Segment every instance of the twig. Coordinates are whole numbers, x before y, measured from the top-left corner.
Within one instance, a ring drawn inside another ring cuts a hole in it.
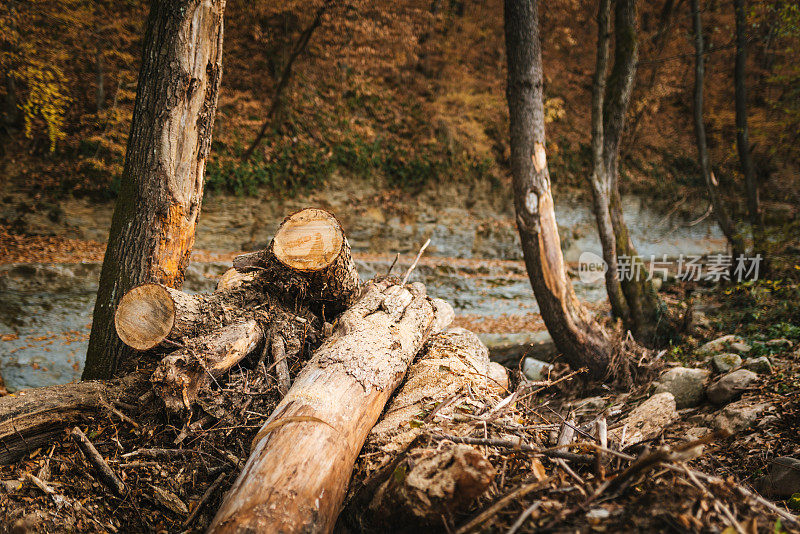
[[[71,436],[83,453],[89,462],[94,466],[98,473],[102,482],[110,489],[119,496],[123,496],[126,491],[126,486],[116,475],[91,442],[78,427],[74,427],[71,432]]]
[[[386,275],[387,276],[389,276],[398,261],[400,257],[400,253],[398,252],[395,257],[388,269]]]
[[[197,516],[202,508],[212,496],[222,483],[227,474],[224,470],[211,485],[207,489],[202,496],[200,500],[194,508],[189,516],[182,525],[184,529],[189,527]]]
[[[524,523],[531,514],[542,505],[542,501],[536,501],[523,512],[517,519],[507,532],[507,534],[514,534]]]
[[[578,463],[591,464],[594,460],[594,456],[592,455],[567,452],[556,449],[544,449],[530,445],[521,441],[517,442],[506,440],[491,438],[479,438],[456,436],[440,434],[430,434],[429,437],[434,440],[447,440],[457,443],[461,443],[475,445],[483,445],[538,454],[544,456],[554,458],[560,458]]]
[[[104,407],[110,412],[118,416],[122,421],[126,422],[138,430],[140,427],[138,423],[130,417],[126,415],[122,412],[103,399],[101,399],[100,404]]]
[[[761,496],[730,480],[725,480],[721,478],[698,471],[689,469],[688,471],[697,478],[711,484],[725,485],[732,486],[744,497],[755,501],[780,517],[785,521],[800,527],[800,519],[790,513],[785,511]],[[668,464],[664,466],[672,471],[684,473],[684,469],[678,465]]]
[[[406,283],[411,273],[416,267],[423,253],[430,243],[430,239],[427,239],[420,249],[415,259],[412,264],[408,269],[405,274],[400,285],[402,288]]]
[[[271,340],[271,350],[276,372],[279,391],[282,397],[287,394],[291,386],[291,380],[286,355],[285,343],[283,337],[279,334],[275,334]]]
[[[26,478],[41,490],[41,491],[50,496],[56,495],[56,491],[46,483],[38,477],[30,473],[25,473]]]
[[[465,534],[474,530],[482,525],[510,503],[532,492],[540,489],[544,487],[556,477],[551,476],[540,481],[525,484],[501,498],[484,511],[458,529],[455,534]]]

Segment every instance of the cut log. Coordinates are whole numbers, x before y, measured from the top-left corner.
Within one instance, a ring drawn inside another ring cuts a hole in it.
[[[187,342],[186,346],[166,356],[158,365],[152,376],[152,380],[156,393],[163,399],[168,410],[178,412],[184,408],[189,410],[200,389],[221,376],[258,347],[264,340],[264,331],[254,319],[242,322],[228,325],[213,333],[197,337]]]
[[[295,213],[284,220],[272,241],[265,250],[240,256],[234,259],[234,268],[244,273],[256,271],[258,277],[268,283],[272,291],[290,303],[301,302],[307,305],[324,320],[329,320],[351,306],[359,296],[359,276],[351,257],[350,247],[343,230],[337,219],[327,211],[314,208],[308,208]]]
[[[166,339],[178,340],[191,334],[202,319],[201,306],[198,298],[160,284],[149,283],[135,287],[123,296],[115,313],[115,326],[120,339],[127,345],[137,350],[148,350],[157,346]]]
[[[435,302],[425,296],[424,286],[418,284],[402,287],[388,280],[369,284],[364,296],[341,316],[334,332],[315,353],[296,379],[291,389],[253,440],[251,454],[242,472],[227,495],[208,532],[330,532],[335,524],[358,452],[389,398],[434,325],[437,309],[446,314],[450,306],[441,301]]]

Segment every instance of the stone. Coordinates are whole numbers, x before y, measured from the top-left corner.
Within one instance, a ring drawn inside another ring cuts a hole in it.
[[[744,362],[744,366],[745,368],[758,374],[770,374],[772,371],[772,365],[768,357],[764,356],[754,358],[747,358]]]
[[[738,367],[742,364],[742,359],[738,354],[732,353],[722,353],[716,354],[712,357],[712,364],[715,370],[720,373],[726,373]]]
[[[786,456],[774,458],[770,463],[769,473],[760,481],[760,486],[759,490],[765,495],[775,497],[787,497],[800,492],[800,459]]]
[[[729,347],[731,351],[741,354],[744,354],[752,350],[752,346],[742,341],[737,341],[730,344]]]
[[[553,364],[534,359],[535,358],[526,357],[523,362],[523,374],[530,380],[536,382],[547,380],[550,372],[553,368]]]
[[[770,340],[765,343],[767,346],[774,347],[791,347],[793,343],[789,340],[784,338],[779,338]]]
[[[488,367],[488,379],[487,384],[491,389],[496,390],[499,394],[503,394],[507,393],[510,387],[508,372],[506,368],[497,362],[489,362]]]
[[[744,431],[754,426],[769,406],[765,403],[753,404],[746,400],[741,400],[730,404],[722,409],[713,416],[712,425],[717,430],[726,430],[732,434]]]
[[[690,428],[686,431],[685,438],[688,441],[693,441],[701,438],[707,435],[713,431],[709,427],[699,426]]]
[[[676,367],[665,372],[658,380],[655,391],[656,394],[667,392],[671,393],[674,397],[678,409],[682,409],[699,405],[702,402],[704,394],[704,385],[710,374],[709,370],[692,368]]]
[[[733,334],[729,334],[708,342],[703,345],[696,351],[699,356],[706,356],[723,351],[730,344],[744,341],[743,339]]]
[[[710,401],[715,404],[724,404],[734,399],[740,395],[758,379],[758,375],[752,371],[745,369],[740,369],[725,375],[707,388],[706,394]]]
[[[490,352],[490,360],[516,367],[520,359],[524,356],[531,356],[543,360],[551,360],[558,354],[555,345],[547,330],[536,332],[509,334],[487,333],[478,334],[479,338],[488,348]]]
[[[617,443],[621,442],[623,428],[625,428],[625,437],[623,446],[625,447],[655,438],[662,433],[665,428],[679,417],[677,412],[675,399],[672,393],[668,392],[655,394],[634,409],[621,423],[617,428],[608,432],[609,439]]]

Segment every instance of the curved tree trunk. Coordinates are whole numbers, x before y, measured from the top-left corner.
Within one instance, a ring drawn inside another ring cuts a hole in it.
[[[545,323],[556,345],[574,368],[587,367],[593,377],[602,378],[610,374],[613,357],[613,346],[600,326],[580,304],[567,277],[555,217],[546,158],[544,120],[542,96],[542,67],[536,0],[506,0],[504,13],[506,46],[508,63],[508,83],[507,94],[510,122],[511,165],[518,227],[528,274]]]
[[[101,276],[83,379],[110,378],[122,362],[133,356],[133,351],[122,343],[114,330],[114,312],[121,297],[132,288],[147,281],[180,288],[194,241],[195,227],[200,210],[206,157],[209,151],[222,71],[223,13],[226,0],[185,0],[172,2],[153,0],[148,20],[134,112],[120,191],[115,209]]]
[[[735,258],[744,253],[744,246],[741,236],[737,234],[735,227],[718,193],[716,180],[712,177],[712,173],[709,159],[703,113],[704,92],[705,54],[702,20],[699,5],[699,0],[692,0],[691,5],[693,22],[695,53],[694,120],[699,162],[710,200],[718,225],[730,244]]]
[[[755,168],[750,150],[749,133],[747,113],[746,65],[747,51],[746,16],[744,0],[734,0],[736,35],[736,47],[734,77],[735,93],[735,118],[737,134],[737,148],[744,178],[747,197],[747,208],[752,229],[754,245],[753,249],[755,253],[761,253],[764,258],[763,250],[765,235]]]

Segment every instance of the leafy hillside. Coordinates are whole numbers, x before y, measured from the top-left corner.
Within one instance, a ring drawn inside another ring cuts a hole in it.
[[[208,190],[250,193],[265,185],[280,195],[322,183],[333,173],[381,178],[387,186],[416,190],[432,179],[506,181],[508,152],[502,8],[499,2],[453,1],[282,3],[229,1],[226,12],[224,77],[207,177]],[[119,182],[132,112],[143,29],[148,9],[143,0],[85,2],[80,0],[15,0],[0,6],[1,146],[6,189],[112,196]],[[668,0],[640,6],[640,64],[624,148],[624,187],[672,202],[680,201],[679,186],[700,187],[691,116],[693,59],[688,2]],[[800,100],[798,67],[793,61],[798,43],[798,8],[786,2],[756,2],[751,7],[750,102],[751,137],[766,198],[798,204],[796,181]],[[589,107],[596,38],[593,1],[559,0],[542,5],[547,117],[553,182],[583,187],[588,166]],[[733,16],[728,3],[708,2],[703,13],[708,47],[706,118],[715,174],[734,196],[741,180],[736,156],[733,101]],[[292,50],[311,27],[308,46],[300,52],[262,144],[246,162],[241,156],[263,123]],[[319,27],[312,26],[319,12]]]

